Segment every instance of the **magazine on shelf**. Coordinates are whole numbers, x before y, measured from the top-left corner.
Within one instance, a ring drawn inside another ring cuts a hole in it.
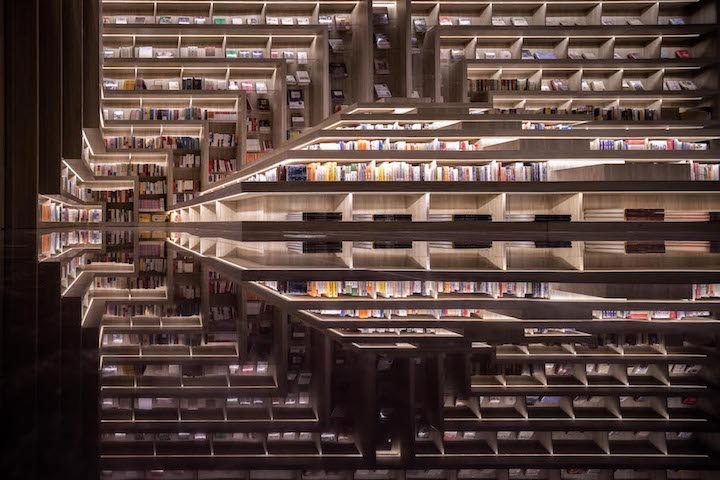
[[[390,90],[386,84],[374,84],[374,89],[377,97],[380,98],[391,98],[392,96]]]
[[[374,70],[375,74],[383,75],[385,74],[389,74],[390,72],[389,66],[387,61],[384,59],[375,58],[377,59],[374,59]]]

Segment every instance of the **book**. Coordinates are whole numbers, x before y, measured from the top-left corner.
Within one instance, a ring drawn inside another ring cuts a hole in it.
[[[297,80],[294,74],[286,74],[286,81],[287,85],[297,85]]]
[[[668,79],[664,81],[665,90],[672,91],[679,91],[682,89],[679,82],[680,81]]]
[[[450,26],[453,24],[452,19],[451,17],[447,16],[442,16],[440,17],[439,18],[439,24],[442,26]]]
[[[682,18],[670,18],[669,20],[669,24],[672,25],[684,25],[685,23],[684,19]]]
[[[267,84],[265,81],[258,81],[256,82],[255,83],[255,90],[257,94],[266,94],[268,93],[268,89]]]
[[[389,24],[389,15],[387,7],[377,7],[373,9],[372,19],[374,26],[385,26]]]
[[[568,58],[570,59],[577,60],[582,59],[582,54],[574,52],[568,52]]]
[[[515,26],[528,26],[528,20],[523,17],[513,17],[511,20],[512,25]]]
[[[534,59],[534,56],[532,52],[528,49],[522,49],[521,54],[521,59]]]
[[[460,17],[458,20],[458,25],[463,26],[468,26],[472,25],[470,18],[464,17]]]
[[[595,91],[605,91],[605,86],[603,82],[601,81],[592,81],[591,84],[592,90]]]
[[[297,25],[310,25],[310,18],[308,17],[302,16],[304,17],[298,17],[297,20]]]
[[[343,53],[344,51],[344,44],[343,39],[337,38],[332,38],[328,40],[328,42],[330,47],[331,53]]]
[[[140,58],[153,58],[153,47],[151,46],[142,46],[137,48],[137,57]]]
[[[390,90],[386,84],[374,84],[374,88],[376,96],[379,98],[391,98],[392,96]]]
[[[457,61],[461,60],[465,58],[465,53],[464,49],[451,49],[450,54],[450,58],[453,60]]]
[[[553,90],[558,91],[568,91],[569,89],[569,85],[567,80],[561,79],[555,79],[551,80],[550,84]]]
[[[266,22],[264,22],[268,25],[279,25],[280,22],[278,17],[268,17],[270,16],[266,17]]]
[[[299,70],[296,72],[297,82],[300,85],[309,85],[311,82],[311,80],[308,72],[303,70]]]
[[[281,17],[280,22],[280,24],[286,26],[290,26],[295,25],[295,21],[294,17]]]
[[[391,47],[389,40],[385,34],[379,33],[375,33],[374,36],[376,48],[381,49],[390,49]]]
[[[535,58],[541,60],[557,59],[557,57],[554,52],[536,52],[535,54]]]
[[[288,104],[290,109],[302,109],[305,107],[304,100],[304,95],[302,90],[296,89],[288,89],[287,94],[288,100]]]
[[[506,23],[504,19],[502,18],[497,17],[493,17],[491,20],[492,27],[493,26],[506,26]]]
[[[427,26],[426,19],[424,18],[414,18],[413,21],[413,25],[416,33],[425,33],[427,30]]]
[[[508,50],[504,50],[500,52],[499,58],[502,59],[511,59],[512,57],[512,55],[510,51]]]
[[[297,52],[297,61],[299,65],[306,65],[308,62],[308,52],[303,50]]]
[[[336,89],[332,89],[331,92],[331,99],[333,103],[341,103],[345,101],[345,96],[343,90]]]
[[[375,60],[374,58],[374,73],[380,75],[390,74],[390,71],[388,63],[385,59],[380,59],[376,58]]]
[[[597,59],[597,57],[595,53],[591,52],[586,52],[582,54],[582,57],[587,60],[593,60]]]
[[[630,52],[632,53],[628,53],[627,56],[628,59],[638,59],[640,58],[640,54],[636,52]]]
[[[688,58],[692,58],[691,54],[688,50],[684,49],[679,49],[681,50],[676,50],[675,53],[676,58],[683,58],[687,59]]]
[[[636,26],[643,25],[642,21],[639,19],[628,19],[627,22],[628,25]]]
[[[257,105],[258,111],[270,111],[270,103],[268,98],[258,98],[257,101]]]
[[[351,30],[351,17],[346,14],[335,15],[334,21],[335,25],[335,30],[339,32],[346,32]]]
[[[345,63],[334,63],[329,63],[330,76],[334,79],[343,79],[348,77],[348,72]]]
[[[691,80],[683,80],[678,82],[682,90],[697,90],[697,85]]]

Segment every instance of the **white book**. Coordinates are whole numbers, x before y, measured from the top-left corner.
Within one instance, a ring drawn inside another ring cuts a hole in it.
[[[528,24],[527,20],[523,17],[513,17],[511,20],[513,26],[528,26]]]
[[[299,70],[296,72],[297,82],[300,85],[307,85],[311,83],[311,80],[308,72],[303,70]]]
[[[151,46],[146,46],[142,47],[138,47],[138,58],[153,58],[153,47]]]

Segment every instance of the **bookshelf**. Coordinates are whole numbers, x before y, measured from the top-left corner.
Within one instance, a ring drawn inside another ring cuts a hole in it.
[[[40,262],[60,262],[62,294],[79,299],[85,327],[98,329],[99,461],[104,479],[383,480],[459,479],[544,480],[707,480],[717,467],[715,388],[720,306],[718,291],[718,83],[716,2],[708,0],[610,1],[360,0],[102,1],[99,128],[85,128],[83,158],[64,160],[59,192],[38,197]]]

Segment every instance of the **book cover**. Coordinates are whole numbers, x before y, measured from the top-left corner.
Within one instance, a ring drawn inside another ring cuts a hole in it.
[[[390,98],[393,96],[392,95],[389,88],[386,84],[374,84],[374,89],[377,97],[380,98]]]
[[[375,58],[377,59],[374,59],[374,68],[375,74],[383,75],[391,73],[388,64],[387,60]]]
[[[330,74],[331,78],[336,79],[340,79],[347,78],[348,74],[347,68],[344,63],[330,63],[329,66]]]

